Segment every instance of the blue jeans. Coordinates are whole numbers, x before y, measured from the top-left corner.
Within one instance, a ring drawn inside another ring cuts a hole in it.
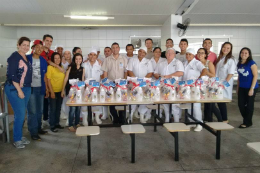
[[[14,142],[21,141],[22,136],[22,132],[25,116],[25,114],[27,106],[31,93],[31,87],[23,87],[22,90],[24,94],[25,98],[22,99],[18,97],[18,93],[14,85],[10,84],[6,84],[5,87],[5,92],[10,103],[13,109],[14,113],[13,135]]]
[[[31,136],[38,135],[38,131],[41,130],[42,121],[43,107],[44,95],[41,94],[41,87],[32,87],[31,90],[31,95],[27,106],[28,124],[28,129],[31,135]]]
[[[51,99],[53,98],[49,97],[49,120],[50,128],[55,128],[56,125],[59,125],[60,119],[60,115],[62,102],[63,98],[61,96],[61,92],[55,92],[55,99]]]
[[[75,115],[75,125],[78,125],[80,120],[80,117],[81,107],[77,106],[71,106],[69,112],[69,127],[73,126],[73,125],[74,113]]]

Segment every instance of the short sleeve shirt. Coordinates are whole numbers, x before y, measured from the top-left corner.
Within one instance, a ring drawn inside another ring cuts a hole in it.
[[[42,56],[47,62],[52,59],[51,58],[51,57],[54,52],[55,51],[50,50],[47,52],[43,51],[40,56]]]
[[[106,58],[102,65],[102,70],[108,73],[108,79],[114,81],[116,80],[114,79],[119,79],[119,78],[123,79],[124,78],[124,74],[127,70],[126,71],[127,65],[127,59],[124,57],[120,55],[119,56],[116,60],[115,57],[114,59],[113,54]]]
[[[90,78],[94,79],[98,82],[100,82],[100,77],[103,73],[102,69],[101,71],[101,66],[97,60],[93,65],[93,66],[91,65],[89,61],[84,63],[83,63],[82,67],[83,66],[85,70],[85,79],[90,79]]]
[[[154,70],[153,69],[151,61],[146,58],[143,58],[141,61],[137,58],[131,58],[128,63],[127,70],[132,71],[136,77],[144,78],[148,73],[153,73]]]
[[[239,87],[244,88],[251,88],[252,83],[254,75],[253,77],[253,74],[251,68],[252,65],[257,64],[252,60],[247,63],[245,64],[239,64],[238,67],[237,71],[239,76]],[[258,82],[256,82],[256,84],[254,88],[258,88],[259,86],[258,87]]]
[[[59,69],[49,65],[47,68],[47,70],[46,77],[51,80],[51,85],[54,92],[61,92],[62,90],[64,80],[65,76],[65,74],[59,70]]]
[[[34,87],[41,87],[41,78],[40,63],[40,59],[32,58],[32,81],[31,86]]]
[[[205,67],[202,63],[194,58],[189,62],[189,64],[187,60],[184,64],[184,74],[182,78],[182,80],[197,79],[200,75],[202,71]]]
[[[182,62],[178,60],[175,57],[168,65],[168,61],[164,61],[158,64],[154,72],[156,74],[165,75],[169,75],[179,71],[182,72],[184,72],[184,68]]]
[[[188,60],[186,58],[186,54],[181,55],[180,52],[178,55],[177,53],[175,58],[179,60],[183,63],[184,63]]]
[[[157,63],[155,60],[153,56],[151,60],[151,61],[153,69],[153,72],[155,70],[158,64],[164,61],[168,61],[164,58],[160,57]]]

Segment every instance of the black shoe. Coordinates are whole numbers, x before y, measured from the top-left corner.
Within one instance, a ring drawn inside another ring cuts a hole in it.
[[[35,135],[31,136],[31,138],[32,140],[36,140],[41,141],[41,139],[39,135]]]
[[[51,131],[55,133],[59,131],[55,128],[51,128]]]
[[[45,131],[41,129],[38,131],[38,135],[39,134],[43,135],[48,133],[48,131]]]
[[[60,125],[56,125],[55,128],[62,129],[63,129],[65,128]]]

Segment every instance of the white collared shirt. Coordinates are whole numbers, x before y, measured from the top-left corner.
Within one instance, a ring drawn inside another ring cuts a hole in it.
[[[182,80],[197,79],[200,75],[202,71],[205,67],[201,62],[195,59],[195,56],[190,62],[186,61],[184,64],[184,74],[182,78]]]
[[[131,58],[128,63],[127,70],[132,71],[136,77],[143,78],[149,73],[153,73],[154,70],[153,69],[151,61],[149,59],[145,58],[144,57],[141,61],[141,63],[137,57],[135,58]]]
[[[152,56],[151,61],[153,68],[154,72],[158,64],[162,62],[167,61],[167,59],[165,58],[159,57],[158,63],[157,61],[156,63],[154,56],[153,58]]]
[[[221,82],[225,81],[229,73],[230,74],[234,74],[236,69],[236,63],[234,58],[231,58],[227,60],[226,64],[224,64],[225,58],[226,57],[222,57],[220,61],[217,63],[216,68],[216,77],[219,77],[220,82]],[[232,99],[233,80],[233,76],[228,82],[229,82],[230,86],[224,89],[224,97],[227,98]]]
[[[174,58],[174,59],[169,63],[169,65],[167,60],[159,63],[156,68],[154,72],[154,74],[159,74],[163,76],[165,75],[169,75],[179,71],[182,72],[184,72],[184,68],[182,62]]]
[[[90,61],[88,61],[84,63],[83,63],[82,67],[83,66],[85,70],[85,79],[92,78],[96,80],[98,82],[100,82],[100,77],[103,73],[102,69],[101,71],[101,66],[97,60],[96,61],[93,65],[93,67],[90,63]]]

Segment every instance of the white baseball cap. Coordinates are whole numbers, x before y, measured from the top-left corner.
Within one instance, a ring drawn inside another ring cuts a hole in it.
[[[56,49],[59,47],[64,48],[63,45],[56,45],[55,48]]]

